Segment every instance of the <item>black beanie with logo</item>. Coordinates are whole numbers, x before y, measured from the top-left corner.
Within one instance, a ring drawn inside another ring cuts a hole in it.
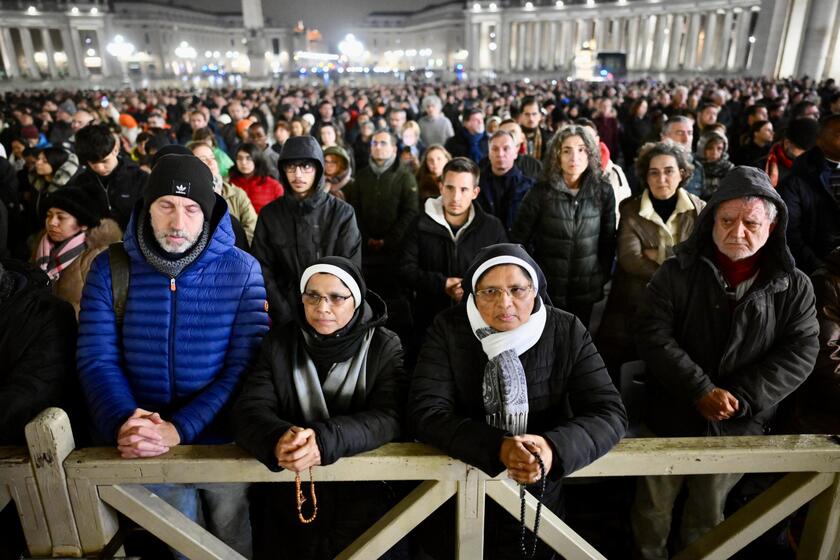
[[[204,220],[210,220],[216,200],[214,190],[213,176],[208,166],[192,154],[169,154],[159,159],[153,168],[143,195],[144,207],[147,212],[154,201],[163,196],[172,195],[188,198],[196,202],[200,207],[204,215]]]

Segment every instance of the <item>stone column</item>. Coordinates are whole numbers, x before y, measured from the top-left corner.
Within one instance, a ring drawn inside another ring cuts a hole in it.
[[[615,20],[613,38],[612,45],[613,43],[614,50],[626,52],[628,50],[625,45],[625,27],[628,23],[628,18],[619,18]]]
[[[525,66],[526,55],[525,50],[526,46],[527,24],[526,22],[518,22],[518,37],[517,60],[516,69],[520,72],[524,70]]]
[[[104,36],[104,31],[100,28],[96,28],[95,32],[97,39],[97,54],[101,59],[101,68],[103,77],[109,77],[113,75],[113,73],[106,50],[107,43]]]
[[[531,60],[531,68],[538,71],[541,69],[542,63],[542,21],[537,21],[532,23],[533,29],[533,35],[532,39],[533,49]]]
[[[70,28],[61,28],[60,32],[63,44],[63,48],[68,60],[68,70],[70,77],[79,78],[87,75],[87,70],[83,63],[81,56],[81,46],[79,42],[77,30]]]
[[[683,68],[692,71],[696,69],[698,58],[698,40],[701,21],[701,13],[692,13],[690,17],[686,42],[686,51]]]
[[[497,72],[504,73],[508,72],[510,68],[510,47],[511,43],[510,38],[511,28],[511,24],[507,21],[503,15],[497,27],[497,52],[497,64],[496,66]]]
[[[715,61],[713,68],[716,69],[727,69],[732,38],[732,26],[734,15],[732,10],[727,10],[724,16],[721,34],[720,47],[717,59]]]
[[[749,10],[745,10],[738,14],[734,44],[735,53],[734,64],[731,70],[740,71],[746,67],[746,55],[748,46],[749,32],[751,13]]]
[[[20,74],[17,62],[17,55],[15,51],[9,28],[4,27],[0,29],[0,54],[7,77],[11,79],[18,78]]]
[[[559,23],[556,21],[550,21],[549,24],[548,55],[546,63],[546,68],[550,71],[554,71],[557,66],[557,36]]]
[[[668,37],[667,28],[667,14],[659,14],[656,18],[656,22],[654,36],[654,41],[651,64],[651,69],[660,70],[664,70],[667,59],[667,51],[665,47]]]
[[[784,36],[788,8],[790,4],[788,0],[765,0],[759,13],[754,33],[756,41],[752,48],[751,63],[746,72],[750,75],[757,76],[761,75],[773,77],[777,77],[777,64],[780,60],[782,42],[778,39]]]
[[[47,28],[41,28],[42,41],[44,46],[44,50],[46,55],[49,72],[51,78],[58,78],[58,71],[56,66],[54,57],[55,53],[49,29]]]
[[[667,61],[667,69],[672,70],[679,70],[680,66],[680,49],[683,32],[684,22],[684,15],[674,13],[670,30],[670,43]]]
[[[29,69],[29,77],[32,79],[41,79],[40,71],[34,59],[34,48],[31,35],[31,28],[25,27],[20,27],[19,30],[23,50],[26,63]]]
[[[823,77],[833,30],[837,24],[838,12],[838,0],[812,0],[803,38],[797,73],[799,75],[807,75],[818,80]]]
[[[718,50],[719,43],[717,37],[718,32],[717,25],[718,16],[716,12],[711,12],[707,14],[704,38],[704,44],[702,54],[701,65],[704,70],[709,70],[714,68]]]
[[[592,37],[595,43],[595,47],[593,50],[596,52],[600,50],[604,50],[605,44],[605,23],[604,19],[600,18],[595,18],[593,21],[593,30]],[[591,44],[589,48],[592,48]]]

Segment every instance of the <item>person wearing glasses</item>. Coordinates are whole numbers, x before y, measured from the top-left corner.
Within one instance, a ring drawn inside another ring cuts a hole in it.
[[[411,336],[412,318],[406,286],[394,280],[399,272],[399,263],[405,235],[418,214],[418,198],[416,181],[410,169],[402,164],[397,156],[397,139],[389,130],[381,129],[372,135],[369,165],[358,171],[355,180],[345,187],[346,199],[355,210],[363,240],[362,251],[362,268],[365,277],[373,289],[385,299],[389,309],[389,326],[399,334],[404,342]]]
[[[345,257],[325,257],[314,262],[295,280],[294,323],[273,327],[266,337],[257,363],[247,374],[234,408],[236,441],[274,473],[286,469],[301,473],[319,465],[329,465],[341,458],[374,449],[400,437],[408,381],[403,366],[403,353],[398,336],[383,327],[387,316],[384,301],[367,288],[357,265]],[[314,521],[306,525],[299,521],[294,483],[269,484],[260,490],[255,515],[255,558],[321,559],[334,558],[391,507],[390,488],[383,482],[334,482],[314,485],[318,511]],[[307,500],[301,507],[302,515],[312,516],[309,484],[304,481],[303,490]],[[277,535],[295,535],[278,546]],[[311,471],[317,482],[319,470]]]
[[[541,475],[536,453],[542,461],[547,479],[543,505],[557,514],[562,514],[561,479],[607,453],[623,436],[626,425],[626,412],[586,328],[575,316],[551,306],[544,273],[520,244],[494,244],[479,252],[462,279],[463,303],[440,313],[430,327],[411,381],[408,403],[408,421],[414,437],[495,477],[506,470],[508,477],[536,493]],[[521,558],[518,523],[489,499],[486,505],[485,550],[494,558]],[[454,544],[439,537],[421,540],[425,553],[434,558],[450,558]],[[536,558],[552,558],[552,551],[540,543]],[[440,519],[442,527],[451,526],[451,519]],[[427,527],[434,530],[435,519]]]
[[[289,137],[277,161],[281,172],[280,180],[287,194],[265,206],[258,219],[251,250],[262,266],[268,297],[269,313],[276,327],[294,320],[293,286],[305,268],[321,258],[329,256],[343,256],[361,267],[361,237],[352,206],[324,191],[324,153],[312,136]]]

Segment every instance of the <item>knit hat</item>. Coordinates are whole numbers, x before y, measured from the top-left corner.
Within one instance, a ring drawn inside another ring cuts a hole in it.
[[[819,123],[813,119],[805,117],[792,120],[785,132],[785,138],[791,142],[799,148],[807,151],[815,145],[819,127]]]
[[[206,220],[210,219],[216,200],[213,188],[214,183],[211,171],[204,163],[192,154],[170,154],[160,158],[153,168],[143,195],[144,207],[147,212],[154,201],[163,196],[172,195],[188,198],[199,204]]]
[[[124,113],[119,115],[119,126],[131,129],[139,127],[136,120],[133,116],[129,114]]]
[[[76,114],[77,110],[75,104],[72,100],[68,98],[64,101],[58,106],[58,110],[62,111],[72,116]]]
[[[49,195],[42,207],[46,210],[50,208],[56,208],[64,211],[75,217],[79,224],[91,228],[98,227],[102,218],[102,209],[97,200],[93,199],[87,191],[80,187],[66,187],[57,190]]]
[[[39,133],[37,128],[33,125],[28,125],[21,128],[21,134],[22,138],[29,139],[35,139],[39,138]]]

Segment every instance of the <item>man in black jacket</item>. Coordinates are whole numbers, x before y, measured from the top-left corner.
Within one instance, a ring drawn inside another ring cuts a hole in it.
[[[519,207],[526,194],[535,184],[534,180],[524,175],[522,171],[514,165],[517,159],[517,144],[512,134],[503,130],[499,130],[491,137],[489,156],[482,167],[480,179],[481,193],[478,199],[478,203],[487,213],[495,216],[502,221],[508,232],[512,227]]]
[[[76,152],[81,163],[86,164],[87,168],[71,181],[72,184],[89,190],[109,209],[109,216],[116,221],[125,232],[134,205],[140,199],[148,179],[148,174],[131,161],[120,155],[120,143],[106,124],[85,126],[75,134]]]
[[[639,313],[636,333],[639,355],[646,361],[649,404],[646,408],[646,429],[661,437],[690,436],[759,435],[771,431],[777,405],[806,379],[814,367],[818,351],[818,331],[814,295],[809,278],[796,268],[785,241],[787,208],[764,172],[752,167],[737,167],[726,176],[699,217],[692,236],[675,248],[675,257],[664,262],[651,281]],[[632,519],[638,558],[667,558],[666,544],[671,525],[671,510],[684,482],[689,488],[683,516],[681,539],[686,546],[722,521],[727,494],[740,478],[740,473],[690,476],[654,476],[639,479]]]
[[[497,218],[484,212],[479,205],[473,203],[480,191],[478,184],[479,169],[471,160],[459,157],[449,161],[443,169],[443,184],[440,197],[427,199],[423,210],[407,233],[401,263],[401,273],[404,281],[415,291],[414,308],[415,351],[419,348],[426,330],[437,313],[459,303],[463,295],[461,284],[462,277],[479,250],[487,246],[506,242],[507,238],[504,226]]]
[[[473,106],[465,109],[462,114],[462,126],[445,142],[445,147],[453,157],[467,157],[477,163],[488,154],[488,136],[485,131],[484,114],[478,107]]]
[[[790,174],[780,185],[779,192],[788,207],[790,219],[786,235],[797,266],[809,275],[822,265],[826,255],[837,246],[840,235],[840,114],[833,114],[821,121],[816,145],[795,160]]]
[[[361,267],[361,238],[353,207],[324,191],[324,162],[322,149],[312,136],[290,137],[285,143],[277,161],[286,195],[265,206],[259,216],[251,249],[253,254],[261,263],[269,304],[269,313],[275,327],[293,320],[292,289],[305,269],[320,258],[328,256],[343,256]]]

